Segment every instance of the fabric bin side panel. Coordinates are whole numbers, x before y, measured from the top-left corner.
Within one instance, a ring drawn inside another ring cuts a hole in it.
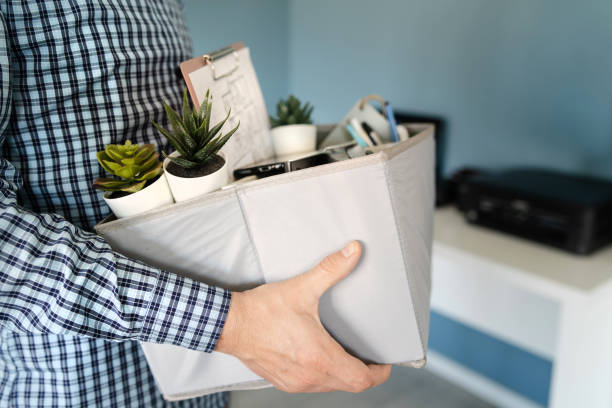
[[[433,137],[429,137],[398,155],[386,163],[390,195],[396,218],[396,223],[399,233],[405,265],[406,274],[417,314],[416,314],[423,345],[424,352],[426,352],[429,329],[429,317],[431,282],[431,253],[433,234],[433,216],[435,195],[434,180],[434,142]]]
[[[382,363],[393,363],[423,359],[423,355],[400,247],[386,183],[383,162],[377,161],[364,166],[354,167],[286,183],[269,184],[262,188],[243,188],[239,193],[261,264],[263,273],[267,282],[282,280],[309,270],[332,251],[340,249],[352,239],[360,240],[364,248],[362,258],[355,271],[325,294],[321,299],[320,312],[322,321],[331,334],[348,350],[365,360]]]
[[[201,205],[182,207],[179,211],[163,212],[159,216],[135,220],[120,227],[108,230],[102,235],[114,249],[126,255],[140,259],[150,264],[174,273],[233,290],[256,286],[264,282],[239,203],[235,195],[231,195],[229,199],[205,203]]]
[[[179,399],[190,398],[228,389],[228,387],[257,382],[260,386],[268,383],[248,369],[241,361],[234,357],[223,353],[215,352],[209,354],[171,345],[147,343],[140,343],[158,385],[166,398],[173,399]]]
[[[181,275],[234,290],[263,284],[263,277],[248,233],[237,197],[233,194],[227,199],[194,205],[183,206],[148,217],[135,218],[133,222],[122,223],[118,227],[105,230],[102,235],[114,249],[126,255],[135,257],[156,266]],[[164,395],[204,395],[212,388],[240,382],[247,382],[261,379],[235,358],[219,353],[205,353],[164,344],[141,343],[151,369],[158,384]]]

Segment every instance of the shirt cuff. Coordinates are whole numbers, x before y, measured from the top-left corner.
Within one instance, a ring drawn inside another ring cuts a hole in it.
[[[205,352],[213,351],[224,326],[231,300],[231,291],[203,283],[181,276],[162,271],[159,276],[158,283],[153,292],[148,313],[141,334],[141,341],[157,343],[171,344]]]

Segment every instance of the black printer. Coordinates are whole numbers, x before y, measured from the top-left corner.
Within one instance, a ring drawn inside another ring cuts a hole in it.
[[[605,180],[540,169],[513,169],[504,171],[484,173],[464,178],[458,187],[457,206],[463,212],[469,222],[502,231],[556,247],[578,254],[589,254],[612,241],[612,182]]]

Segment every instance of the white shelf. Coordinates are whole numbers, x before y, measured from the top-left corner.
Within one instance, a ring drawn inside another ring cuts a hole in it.
[[[612,286],[612,247],[605,248],[590,256],[579,256],[506,234],[468,224],[460,212],[453,208],[446,208],[435,211],[434,253],[447,259],[460,258],[464,260],[474,259],[487,260],[491,268],[491,273],[501,278],[512,281],[515,285],[543,295],[561,299],[569,297],[597,295]]]
[[[527,350],[554,361],[549,404],[552,408],[572,408],[576,407],[607,408],[612,406],[610,387],[612,383],[612,320],[608,318],[612,305],[612,247],[605,248],[589,256],[578,256],[506,234],[468,224],[455,208],[436,210],[432,268],[432,307],[455,319]],[[480,393],[501,406],[526,406],[519,403],[498,400],[498,393],[477,376],[471,376],[471,382],[456,381],[476,393]],[[442,364],[440,369],[451,374],[457,371]]]

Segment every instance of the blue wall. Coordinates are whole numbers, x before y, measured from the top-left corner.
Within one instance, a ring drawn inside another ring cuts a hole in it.
[[[417,112],[441,114],[449,120],[448,171],[467,164],[495,167],[518,164],[534,164],[598,174],[612,178],[612,3],[608,0],[592,0],[586,3],[573,0],[525,0],[503,1],[477,0],[380,0],[376,1],[324,0],[290,1],[289,90],[315,104],[315,120],[322,122],[337,121],[358,98],[370,93],[380,93],[397,107]]]
[[[255,1],[243,0],[184,0],[185,17],[192,37],[194,55],[201,55],[238,41],[244,41],[251,51],[251,57],[259,79],[268,109],[272,108],[280,98],[288,95],[288,62],[287,51],[289,46],[288,37],[288,17],[289,3],[284,0],[259,0]]]

